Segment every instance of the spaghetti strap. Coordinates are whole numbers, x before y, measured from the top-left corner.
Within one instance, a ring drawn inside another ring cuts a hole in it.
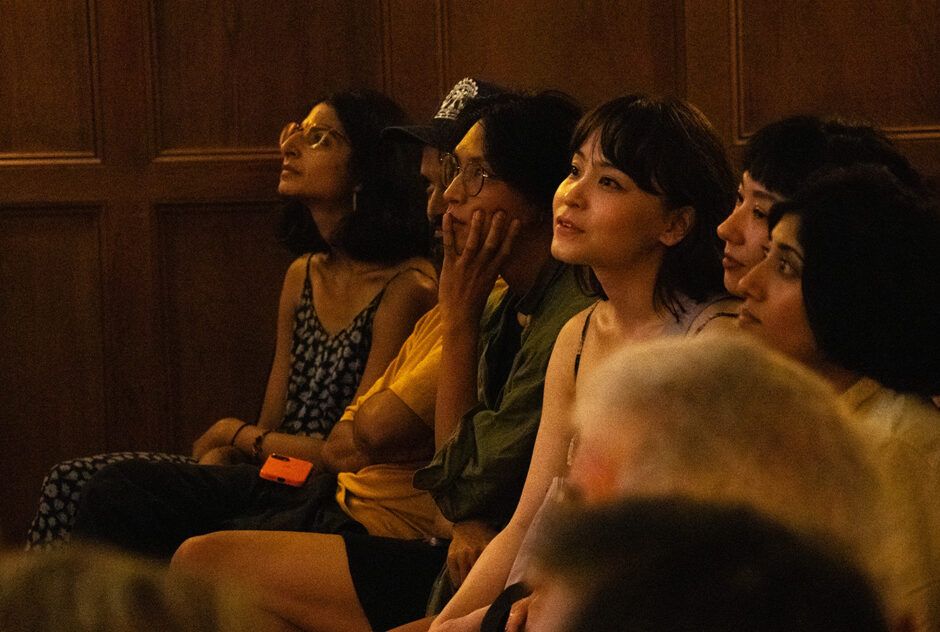
[[[574,364],[574,376],[577,380],[583,347],[585,340],[591,317],[599,302],[595,302],[588,313],[585,319],[580,338],[579,345]]]
[[[406,272],[411,271],[415,271],[422,275],[427,277],[436,283],[438,281],[422,270],[416,267],[409,267],[398,271],[391,277],[387,280],[382,289],[382,292],[400,275]]]

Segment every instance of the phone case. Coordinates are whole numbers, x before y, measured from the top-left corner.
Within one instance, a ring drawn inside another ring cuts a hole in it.
[[[293,486],[300,486],[305,482],[312,468],[312,463],[304,460],[272,453],[265,462],[260,471],[260,477]]]

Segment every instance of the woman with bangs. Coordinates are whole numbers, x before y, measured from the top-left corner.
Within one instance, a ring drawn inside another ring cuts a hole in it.
[[[547,371],[541,421],[522,497],[509,524],[489,544],[457,592],[431,626],[432,630],[474,630],[487,617],[484,629],[502,629],[508,613],[508,599],[487,616],[486,611],[507,584],[515,585],[526,568],[528,534],[536,532],[542,507],[553,501],[577,440],[569,419],[579,376],[590,374],[618,347],[661,336],[688,335],[730,321],[738,303],[723,293],[719,242],[715,229],[727,215],[734,197],[734,178],[721,142],[705,117],[694,107],[675,98],[655,99],[634,95],[613,100],[588,113],[579,124],[572,139],[573,156],[569,174],[555,192],[552,253],[558,260],[583,266],[584,285],[600,299],[568,322],[558,336]],[[507,629],[523,625],[525,608],[515,607]],[[506,594],[525,594],[512,587]]]
[[[884,136],[872,126],[836,118],[826,119],[811,115],[796,115],[768,124],[757,131],[747,142],[742,160],[743,171],[734,208],[730,216],[718,226],[718,235],[725,243],[723,261],[725,287],[732,295],[741,296],[738,284],[748,271],[762,260],[764,250],[770,244],[767,220],[771,207],[777,202],[791,198],[813,173],[824,168],[864,163],[883,164],[904,184],[914,190],[922,190],[921,177]]]
[[[252,424],[232,417],[219,420],[194,442],[192,456],[142,452],[118,452],[65,461],[53,467],[43,483],[39,509],[27,537],[27,548],[51,546],[70,539],[78,502],[86,482],[105,466],[133,460],[177,466],[247,463],[259,465],[274,451],[318,463],[321,444],[352,399],[367,390],[394,357],[416,320],[436,302],[436,273],[428,260],[429,244],[423,192],[417,171],[419,157],[415,149],[382,140],[382,129],[405,122],[404,110],[381,94],[369,92],[339,92],[318,103],[300,124],[293,122],[284,127],[278,140],[283,162],[277,191],[287,199],[279,228],[281,242],[298,257],[287,270],[280,297],[275,353],[258,422]]]

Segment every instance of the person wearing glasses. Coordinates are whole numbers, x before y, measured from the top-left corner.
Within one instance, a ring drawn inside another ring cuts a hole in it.
[[[554,196],[552,254],[559,260],[581,266],[583,285],[599,300],[567,322],[556,340],[545,380],[545,401],[524,489],[507,526],[492,540],[431,627],[432,630],[477,630],[488,608],[508,584],[516,583],[527,562],[524,540],[537,531],[539,510],[567,472],[567,462],[577,443],[570,415],[582,376],[591,376],[615,350],[647,339],[695,334],[707,327],[713,329],[737,305],[723,291],[720,242],[714,229],[729,213],[734,197],[734,177],[722,144],[708,120],[695,107],[674,98],[657,99],[632,94],[599,106],[582,119],[572,137],[569,167]],[[458,249],[467,215],[454,212],[455,218],[443,225],[454,227]],[[446,284],[442,275],[440,301],[444,306]]]
[[[106,465],[131,459],[175,463],[223,464],[245,462],[260,465],[272,451],[319,463],[322,442],[355,396],[365,393],[395,356],[416,320],[436,302],[436,273],[429,260],[427,220],[422,210],[422,187],[416,171],[418,156],[414,148],[381,139],[384,127],[404,123],[404,113],[397,104],[377,93],[343,92],[318,103],[301,123],[287,123],[278,139],[283,162],[277,190],[286,200],[279,233],[284,245],[301,256],[288,268],[280,298],[275,355],[258,421],[253,424],[234,418],[220,419],[194,443],[193,456],[138,452],[111,453],[67,461],[57,464],[43,481],[40,506],[27,537],[28,547],[54,545],[69,538],[83,484]]]
[[[432,224],[441,216],[444,253],[437,318],[442,344],[432,439],[439,451],[429,466],[416,475],[443,511],[435,540],[390,538],[370,527],[367,534],[347,531],[341,534],[226,531],[186,540],[173,558],[173,565],[215,580],[232,581],[251,592],[262,609],[300,629],[335,630],[383,630],[420,618],[425,612],[433,580],[445,565],[466,571],[493,534],[508,520],[521,491],[541,411],[544,377],[554,340],[564,323],[592,301],[579,290],[573,269],[551,257],[551,199],[569,164],[568,142],[580,111],[568,98],[555,93],[497,95],[477,102],[460,113],[453,127],[458,144],[442,163],[445,206],[429,205]]]

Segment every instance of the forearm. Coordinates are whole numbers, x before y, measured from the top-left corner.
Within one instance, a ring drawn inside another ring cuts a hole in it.
[[[477,403],[477,387],[479,326],[478,321],[471,323],[467,320],[463,325],[452,325],[445,328],[442,337],[442,353],[441,368],[435,408],[435,448],[440,449],[451,438],[463,415]]]
[[[338,422],[332,430],[321,451],[322,466],[324,470],[335,473],[344,472],[355,472],[372,463],[368,455],[357,447],[354,438],[353,422],[347,419]]]
[[[309,461],[313,463],[316,469],[322,469],[322,463],[321,452],[324,441],[320,438],[264,431],[256,426],[249,425],[235,435],[233,444],[238,450],[259,462],[263,462],[270,454],[275,453]]]
[[[487,546],[454,596],[448,603],[435,621],[435,627],[445,621],[467,615],[476,610],[490,605],[502,591],[511,570],[524,533],[510,525],[501,531]]]

